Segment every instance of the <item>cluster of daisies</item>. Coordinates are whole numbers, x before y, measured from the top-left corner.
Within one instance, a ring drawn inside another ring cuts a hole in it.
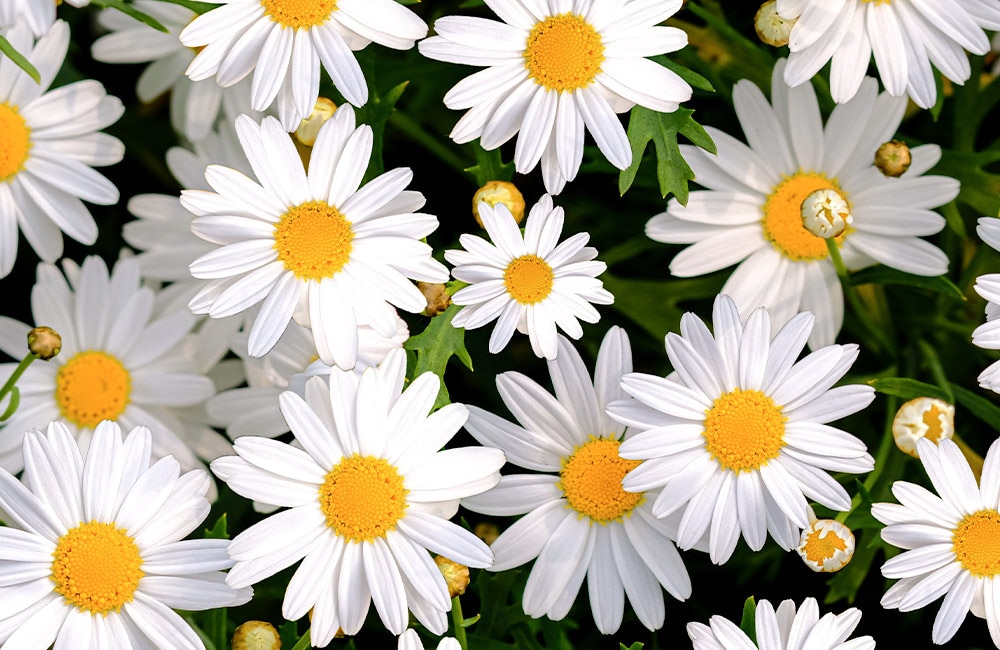
[[[439,648],[468,648],[464,626],[448,626],[455,593],[432,554],[462,566],[500,573],[530,564],[520,604],[530,618],[565,619],[585,586],[593,623],[603,635],[618,632],[629,608],[649,631],[664,626],[669,601],[697,596],[681,552],[703,551],[715,565],[728,562],[741,542],[754,553],[769,543],[796,553],[815,571],[836,571],[852,559],[856,541],[843,519],[859,505],[834,474],[865,475],[877,464],[863,441],[835,424],[873,402],[873,387],[845,379],[862,350],[838,339],[845,316],[844,274],[876,265],[927,278],[947,273],[949,257],[926,238],[946,227],[938,209],[959,196],[958,180],[930,173],[943,155],[936,144],[914,146],[909,165],[893,176],[874,164],[876,149],[895,135],[910,101],[926,109],[938,100],[933,68],[957,85],[970,80],[969,54],[984,55],[1000,22],[997,0],[776,0],[769,18],[787,27],[789,55],[772,69],[770,96],[748,79],[737,82],[731,96],[746,141],[708,126],[718,153],[680,146],[700,188],[648,220],[644,233],[657,242],[686,245],[669,264],[672,276],[694,277],[733,267],[706,321],[688,312],[664,341],[669,376],[634,372],[629,335],[617,325],[606,331],[591,370],[574,343],[614,300],[600,278],[607,268],[586,232],[564,235],[567,218],[557,196],[579,175],[588,139],[614,168],[625,170],[637,155],[619,116],[636,106],[669,114],[692,98],[691,78],[660,61],[688,44],[684,30],[663,24],[681,9],[681,0],[487,0],[477,15],[440,16],[431,26],[397,0],[210,0],[206,3],[138,0],[97,13],[92,57],[107,63],[147,63],[134,92],[144,104],[169,93],[170,122],[182,142],[165,156],[181,192],[131,196],[122,237],[131,248],[110,266],[99,257],[63,261],[63,235],[92,246],[102,232],[85,204],[117,204],[120,191],[95,168],[121,162],[126,145],[105,132],[127,109],[95,79],[52,87],[71,46],[70,30],[49,0],[2,0],[0,35],[18,58],[0,58],[0,278],[14,269],[21,234],[41,260],[31,294],[31,319],[61,336],[51,361],[0,366],[0,378],[20,373],[0,439],[0,644],[12,648],[205,648],[199,632],[179,613],[241,606],[253,598],[253,586],[288,569],[280,616],[292,622],[309,616],[309,641],[317,648],[360,632],[371,610],[404,649],[441,636]],[[905,550],[884,562],[884,607],[910,611],[944,597],[931,631],[935,644],[951,639],[969,611],[986,619],[993,643],[1000,649],[1000,450],[994,443],[978,478],[955,442],[926,435],[915,450],[935,491],[900,480],[891,489],[899,502],[873,505],[884,542]],[[546,192],[524,212],[506,201],[477,203],[484,235],[463,234],[452,250],[435,251],[427,240],[439,227],[407,167],[365,177],[378,146],[375,130],[354,112],[371,99],[361,49],[416,49],[429,60],[480,68],[442,96],[446,108],[463,111],[449,137],[491,151],[511,141],[516,172],[540,169]],[[416,372],[404,347],[436,284],[452,304],[445,326],[470,330],[493,324],[487,349],[499,354],[519,331],[548,368],[550,388],[515,370],[497,374],[494,385],[510,416],[446,400],[440,375]],[[872,648],[871,636],[852,637],[862,616],[857,608],[824,615],[811,597],[802,603],[758,601],[750,631],[718,615],[686,628],[695,649]],[[222,484],[254,505],[257,522],[227,540],[190,537],[205,520]],[[1000,275],[983,275],[975,288],[990,303],[974,344],[1000,350]],[[488,543],[455,520],[460,507],[483,516],[517,519]],[[31,325],[0,315],[0,350],[18,361]],[[829,62],[833,110],[824,120],[811,79]],[[1000,218],[982,218],[979,237],[1000,251]],[[334,109],[319,93],[323,74],[346,102]],[[999,361],[980,375],[981,386],[1000,392]],[[451,444],[463,428],[479,445]],[[864,76],[873,58],[879,79]]]

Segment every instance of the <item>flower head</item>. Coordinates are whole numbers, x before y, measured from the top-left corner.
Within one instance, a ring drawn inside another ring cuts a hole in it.
[[[855,550],[855,537],[852,531],[846,526],[838,521],[828,519],[814,520],[803,531],[796,550],[806,565],[815,572],[834,572],[838,571],[848,564],[852,558]]]
[[[993,350],[1000,349],[1000,274],[993,273],[978,276],[974,290],[987,301],[986,312],[986,322],[976,328],[972,336],[973,343],[978,347]],[[982,240],[995,250],[1000,251],[1000,219],[993,217],[981,217],[978,222],[977,233]],[[981,387],[1000,393],[1000,361],[996,361],[980,373],[978,380]]]
[[[954,435],[954,422],[955,406],[937,398],[921,397],[906,402],[898,410],[893,420],[892,431],[896,445],[901,451],[917,458],[917,441],[925,438],[935,443],[943,439],[951,439]]]

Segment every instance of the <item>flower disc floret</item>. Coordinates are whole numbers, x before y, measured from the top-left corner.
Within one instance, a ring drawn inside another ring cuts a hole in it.
[[[706,413],[704,432],[706,447],[713,457],[723,468],[737,472],[755,470],[777,456],[784,445],[783,439],[785,418],[780,407],[776,406],[770,397],[757,390],[743,390],[738,388],[730,392],[720,395]]]
[[[337,8],[337,0],[260,0],[260,4],[264,9],[265,14],[275,22],[292,29],[312,27],[323,24]]]
[[[7,103],[1,103],[0,108],[0,181],[5,181],[15,175],[22,170],[31,148],[31,131],[26,122],[16,108]]]
[[[95,614],[105,614],[112,611],[118,612],[125,603],[131,601],[144,574],[141,568],[143,561],[135,541],[123,530],[110,523],[91,521],[71,529],[59,539],[53,557],[51,576],[56,585],[54,590],[77,607]]]
[[[570,506],[579,513],[601,524],[620,520],[642,502],[643,494],[626,492],[622,486],[622,480],[627,473],[639,465],[640,461],[622,459],[618,452],[620,440],[603,438],[593,440],[581,446],[570,456],[564,459],[560,475],[560,485]]]
[[[1000,538],[1000,513],[992,509],[984,509],[964,517],[955,529],[953,535],[953,550],[962,567],[974,576],[986,578],[992,578],[1000,573],[1000,544],[997,543]]]
[[[91,350],[78,353],[59,369],[56,376],[55,399],[63,417],[80,427],[93,428],[103,420],[116,420],[125,410],[129,402],[131,390],[131,375],[120,361],[113,356],[104,352]]]
[[[310,201],[289,209],[275,227],[274,246],[278,253],[278,259],[284,263],[285,268],[303,280],[317,280],[333,276],[342,270],[350,258],[354,234],[350,222],[335,208],[322,201]]]
[[[506,267],[503,275],[504,285],[511,297],[521,304],[536,304],[548,297],[553,287],[554,275],[552,268],[544,259],[532,254],[528,254],[513,259]]]
[[[815,235],[804,227],[802,217],[802,204],[809,196],[818,190],[833,190],[842,196],[843,194],[835,183],[822,174],[806,172],[799,172],[787,178],[775,186],[764,205],[762,222],[765,236],[779,252],[789,259],[800,261],[825,259],[829,254],[823,238]],[[837,238],[838,242],[844,239],[842,235]]]
[[[600,66],[604,59],[604,48],[601,36],[582,16],[570,13],[548,17],[534,26],[529,33],[524,53],[525,65],[531,78],[547,89],[559,91],[571,91],[589,86],[600,71]]]
[[[327,525],[343,538],[356,542],[369,542],[395,529],[397,522],[404,516],[407,506],[406,499],[407,491],[404,486],[403,479],[394,466],[379,457],[354,455],[342,459],[326,476],[320,488],[320,506],[326,518]]]

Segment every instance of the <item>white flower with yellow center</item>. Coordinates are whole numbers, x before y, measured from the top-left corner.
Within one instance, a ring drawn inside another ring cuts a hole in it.
[[[661,518],[682,511],[677,536],[678,547],[686,550],[706,538],[713,563],[727,562],[741,535],[753,551],[761,549],[768,533],[787,551],[798,546],[801,529],[809,526],[812,514],[806,497],[834,510],[849,511],[851,500],[847,492],[826,471],[861,473],[873,470],[874,462],[861,439],[826,424],[867,407],[874,397],[874,390],[865,384],[833,387],[850,368],[859,353],[856,345],[830,345],[797,360],[815,321],[811,313],[799,313],[772,337],[769,313],[761,307],[750,314],[744,323],[731,298],[723,295],[716,299],[713,312],[714,336],[693,312],[681,317],[681,334],[668,333],[665,348],[676,373],[667,378],[637,373],[625,375],[621,384],[632,399],[613,402],[607,409],[612,418],[639,430],[624,440],[619,451],[624,458],[644,461],[624,478],[624,489],[634,492],[663,488],[651,507],[654,515]]]
[[[219,247],[190,264],[192,276],[211,281],[190,301],[191,310],[218,318],[237,314],[263,301],[249,332],[249,355],[259,357],[271,350],[294,315],[297,322],[311,328],[318,355],[322,362],[349,370],[355,367],[358,353],[358,324],[366,324],[387,339],[398,332],[398,316],[393,306],[409,312],[422,312],[428,301],[409,279],[438,283],[448,280],[447,269],[431,257],[432,248],[420,240],[438,228],[436,216],[415,212],[425,204],[422,193],[404,190],[414,176],[408,168],[392,169],[358,189],[372,153],[373,133],[367,124],[356,128],[354,110],[345,104],[319,130],[307,174],[289,135],[269,116],[259,125],[243,115],[237,121],[237,134],[259,184],[232,168],[210,165],[204,177],[215,191],[183,190],[181,203],[196,216],[191,225],[195,234]]]
[[[180,33],[180,41],[187,47],[202,48],[185,72],[192,80],[199,81],[214,77],[219,86],[230,87],[253,72],[251,98],[253,110],[263,111],[275,101],[282,126],[289,132],[310,115],[318,97],[321,63],[338,90],[352,104],[362,107],[368,100],[367,82],[352,50],[359,50],[374,42],[393,49],[407,50],[427,34],[427,26],[417,15],[394,0],[209,0],[222,6],[200,15]]]
[[[563,208],[554,206],[550,195],[544,195],[530,210],[523,235],[506,205],[499,203],[493,206],[480,202],[479,212],[492,244],[475,235],[462,234],[459,241],[465,250],[445,251],[445,259],[455,266],[451,274],[458,280],[471,284],[452,295],[452,303],[464,306],[452,321],[453,326],[475,329],[497,319],[489,344],[490,353],[498,353],[507,345],[516,329],[528,335],[535,356],[554,359],[558,351],[557,326],[573,339],[579,339],[583,332],[579,322],[596,323],[601,317],[592,304],[611,304],[614,298],[596,277],[606,270],[606,264],[595,260],[597,249],[587,246],[589,233],[579,233],[560,243],[564,219]]]
[[[227,553],[227,540],[185,538],[200,526],[211,509],[206,494],[212,481],[204,470],[181,473],[179,462],[170,456],[150,464],[153,440],[147,427],[136,427],[123,439],[119,425],[105,421],[98,426],[88,450],[82,453],[66,426],[51,422],[46,433],[35,430],[24,435],[25,471],[21,483],[5,470],[0,470],[0,506],[10,527],[0,527],[0,578],[4,585],[5,604],[0,621],[0,642],[7,648],[81,647],[89,639],[89,648],[163,648],[204,649],[200,636],[174,609],[192,611],[238,606],[250,601],[252,590],[229,587],[221,570],[234,565]]]
[[[468,447],[440,450],[464,424],[469,412],[460,404],[450,404],[428,415],[439,391],[440,379],[430,372],[418,376],[403,390],[406,362],[403,350],[393,350],[378,368],[370,368],[361,376],[334,368],[329,385],[317,376],[306,382],[305,399],[290,391],[281,394],[280,408],[301,448],[262,437],[244,436],[234,442],[237,455],[213,461],[212,470],[243,497],[288,509],[271,516],[233,538],[228,551],[237,562],[226,579],[234,587],[251,585],[301,560],[286,590],[281,614],[292,621],[311,611],[312,644],[327,645],[340,627],[348,636],[358,633],[372,602],[386,628],[399,636],[407,627],[409,610],[429,631],[441,636],[447,629],[446,613],[451,607],[447,585],[428,550],[474,568],[489,567],[494,556],[484,542],[448,519],[456,513],[460,499],[496,486],[504,457],[500,450]]]
[[[971,67],[965,50],[978,55],[986,54],[991,46],[985,30],[1000,30],[1000,3],[979,0],[777,0],[778,13],[785,18],[797,20],[791,31],[788,44],[791,54],[784,75],[789,85],[796,86],[806,82],[830,61],[830,89],[835,102],[848,102],[859,89],[873,54],[879,75],[887,91],[897,97],[909,95],[918,106],[930,109],[936,102],[936,83],[931,64],[953,82],[961,84],[970,78]]]
[[[976,280],[975,291],[987,301],[986,312],[987,321],[976,328],[972,336],[973,343],[979,347],[994,350],[1000,349],[1000,274],[993,273],[980,276]],[[1000,219],[993,217],[981,217],[978,222],[977,233],[984,242],[994,249],[1000,251]],[[1000,361],[995,361],[979,375],[978,380],[981,387],[1000,393]]]
[[[107,95],[103,86],[95,80],[83,80],[46,92],[63,63],[69,43],[69,26],[63,21],[58,21],[34,45],[30,31],[24,22],[7,31],[4,37],[40,71],[41,83],[37,83],[6,56],[0,57],[0,278],[9,273],[17,256],[18,229],[43,261],[53,262],[62,255],[63,243],[61,232],[86,245],[92,245],[97,239],[98,227],[83,201],[103,205],[116,203],[120,195],[113,183],[92,168],[117,163],[123,158],[124,148],[120,140],[99,131],[117,121],[124,110],[119,99]]]
[[[0,30],[12,27],[17,24],[19,20],[23,20],[27,25],[34,36],[39,37],[47,33],[56,20],[56,1],[49,2],[45,0],[6,0],[0,4]]]
[[[450,109],[469,109],[452,130],[451,137],[460,144],[479,138],[483,149],[494,150],[519,132],[514,157],[517,172],[528,173],[540,162],[546,191],[557,195],[577,174],[582,160],[585,130],[590,132],[603,155],[620,170],[631,164],[633,152],[617,115],[638,105],[660,112],[672,112],[691,97],[692,88],[671,70],[646,58],[678,50],[687,44],[687,35],[678,28],[658,25],[681,9],[681,0],[610,2],[603,0],[485,0],[487,4],[503,22],[472,17],[450,16],[438,19],[433,26],[437,35],[419,42],[419,52],[432,59],[486,68],[457,83],[445,96],[444,103]]]
[[[472,405],[466,427],[480,443],[502,449],[512,463],[541,474],[505,474],[494,490],[463,500],[462,505],[474,511],[495,516],[524,515],[491,544],[496,559],[490,571],[507,570],[535,560],[524,589],[523,604],[525,614],[559,620],[566,616],[586,578],[593,617],[601,633],[612,634],[621,626],[626,594],[641,623],[653,631],[664,623],[663,588],[680,601],[691,595],[691,581],[672,540],[678,522],[658,520],[651,511],[657,493],[632,493],[622,490],[622,478],[639,463],[618,455],[625,427],[609,418],[604,409],[610,402],[625,397],[619,382],[633,367],[628,338],[623,330],[614,326],[605,337],[598,355],[594,380],[568,339],[560,337],[558,358],[548,362],[556,396],[518,372],[498,374],[496,383],[503,401],[521,424],[517,425]]]
[[[843,293],[824,239],[803,227],[803,201],[818,190],[831,190],[841,196],[850,208],[851,224],[835,239],[848,269],[855,270],[878,263],[912,274],[935,277],[946,272],[948,259],[940,249],[918,237],[940,232],[946,221],[930,209],[946,204],[958,195],[959,181],[945,176],[923,176],[942,156],[937,144],[913,147],[911,167],[899,178],[885,177],[873,164],[875,151],[894,134],[902,118],[906,100],[878,93],[874,80],[868,79],[854,99],[835,108],[824,127],[814,90],[809,83],[792,89],[782,80],[783,61],[776,64],[772,77],[772,107],[754,83],[742,79],[733,89],[734,106],[750,146],[717,129],[707,128],[718,148],[717,157],[685,144],[680,149],[696,175],[696,181],[708,190],[692,192],[685,207],[672,198],[666,212],[654,216],[646,225],[646,235],[659,242],[693,245],[676,255],[669,268],[674,276],[691,277],[738,265],[723,287],[744,313],[765,305],[777,327],[801,310],[814,312],[817,322],[808,344],[813,350],[834,342],[843,322]]]
[[[883,577],[899,580],[884,594],[881,602],[884,608],[905,611],[919,610],[944,595],[932,627],[932,641],[936,644],[946,643],[956,633],[969,611],[986,620],[993,643],[1000,649],[1000,497],[1000,444],[993,442],[985,458],[981,484],[977,485],[973,472],[957,444],[950,440],[920,440],[917,444],[920,459],[937,495],[914,483],[896,480],[891,489],[899,504],[877,503],[872,506],[872,515],[887,526],[880,533],[885,542],[906,550],[886,561],[882,568]]]

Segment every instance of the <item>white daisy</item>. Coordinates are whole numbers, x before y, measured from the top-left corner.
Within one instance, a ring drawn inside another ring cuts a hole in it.
[[[9,648],[82,647],[99,649],[164,647],[192,649],[205,648],[200,636],[174,609],[192,611],[237,606],[250,601],[252,590],[229,587],[221,570],[232,566],[225,539],[184,539],[202,524],[210,509],[206,494],[211,481],[202,469],[182,474],[179,463],[169,456],[150,464],[153,442],[148,428],[136,427],[123,439],[118,425],[105,420],[97,428],[88,450],[82,454],[68,428],[55,421],[45,433],[35,430],[24,437],[25,470],[22,484],[6,471],[0,469],[0,504],[11,527],[0,527],[0,578],[4,585],[4,606],[0,626],[0,643]]]
[[[521,373],[509,372],[497,376],[496,384],[502,398],[521,426],[471,405],[467,429],[481,444],[501,448],[513,463],[541,474],[506,474],[492,491],[462,500],[462,505],[474,511],[497,516],[524,515],[490,545],[496,558],[490,571],[507,570],[535,560],[522,595],[524,612],[533,617],[547,616],[557,621],[566,616],[586,577],[593,618],[602,634],[613,634],[621,625],[626,594],[640,621],[651,631],[662,627],[665,614],[661,586],[681,601],[691,595],[691,581],[672,540],[678,523],[658,520],[651,511],[657,493],[628,493],[621,488],[621,480],[638,462],[623,459],[618,452],[625,427],[610,419],[605,412],[606,405],[625,396],[620,385],[622,376],[632,371],[631,349],[625,331],[613,326],[601,344],[593,381],[581,358],[566,338],[559,337],[559,356],[548,364],[555,390],[555,397]]]
[[[756,642],[752,641],[736,624],[719,615],[712,616],[708,625],[695,622],[688,623],[687,631],[695,650],[796,650],[803,648],[814,650],[873,650],[876,642],[869,636],[858,637],[848,640],[860,621],[861,613],[857,608],[850,608],[839,614],[829,613],[820,618],[817,601],[811,597],[805,599],[797,610],[792,600],[782,601],[776,611],[768,600],[761,600],[756,603],[754,623]]]
[[[579,320],[595,324],[601,316],[592,304],[611,304],[614,298],[596,277],[606,271],[606,264],[595,260],[597,249],[587,246],[589,233],[579,233],[560,243],[564,217],[563,208],[553,206],[552,198],[546,194],[530,209],[523,235],[505,204],[480,203],[479,212],[492,244],[475,235],[462,234],[459,241],[465,250],[449,250],[444,254],[447,261],[455,266],[451,274],[458,280],[471,284],[452,295],[452,302],[464,306],[453,319],[453,326],[475,329],[497,319],[489,344],[490,353],[497,353],[507,345],[516,329],[528,335],[535,356],[555,359],[558,349],[556,326],[575,340],[583,336]]]
[[[872,515],[887,525],[881,532],[883,540],[906,551],[887,560],[882,567],[883,577],[899,580],[884,594],[881,602],[884,608],[906,611],[919,610],[944,595],[932,628],[932,642],[940,645],[952,638],[970,611],[977,616],[986,618],[993,643],[1000,649],[1000,557],[997,544],[1000,535],[1000,444],[994,442],[986,455],[981,484],[977,485],[974,475],[957,444],[950,440],[941,440],[936,444],[928,440],[917,442],[920,460],[937,494],[913,483],[896,480],[891,490],[901,504],[877,503],[872,506]]]
[[[0,4],[0,30],[12,27],[21,20],[25,22],[34,36],[39,37],[47,33],[56,20],[56,3],[36,0],[6,0]]]
[[[836,240],[847,267],[854,270],[878,263],[924,277],[944,274],[949,260],[941,250],[918,237],[940,232],[946,221],[930,209],[948,203],[959,194],[959,181],[944,176],[921,176],[939,160],[942,152],[936,144],[913,147],[911,168],[899,178],[886,177],[872,165],[876,149],[894,134],[902,118],[906,100],[878,94],[874,80],[866,80],[855,99],[836,107],[824,127],[811,83],[790,89],[782,79],[783,61],[776,64],[772,77],[773,107],[753,83],[742,79],[733,90],[734,105],[750,146],[745,145],[723,132],[707,127],[719,150],[716,157],[694,146],[681,145],[682,153],[706,191],[691,192],[687,207],[672,198],[666,212],[654,216],[646,226],[646,235],[659,242],[693,245],[676,255],[669,268],[672,274],[683,277],[696,276],[739,264],[722,289],[734,299],[742,312],[766,305],[777,327],[800,310],[813,312],[818,322],[808,343],[813,350],[834,342],[843,322],[843,293],[824,240],[803,228],[800,205],[809,194],[820,189],[834,190],[848,202],[854,223]]]
[[[796,315],[772,337],[769,313],[763,307],[751,313],[744,324],[734,302],[724,294],[716,299],[713,312],[714,334],[691,312],[681,318],[681,334],[668,333],[665,348],[676,373],[667,379],[637,372],[623,376],[622,387],[633,399],[613,402],[607,410],[614,419],[640,430],[621,443],[622,457],[645,461],[624,478],[625,490],[639,492],[663,487],[651,508],[657,518],[682,510],[677,539],[678,547],[687,550],[707,535],[712,562],[723,563],[731,556],[741,534],[753,551],[762,548],[768,532],[786,551],[798,546],[801,529],[810,525],[811,513],[806,497],[834,510],[849,511],[851,498],[828,471],[859,473],[871,471],[875,464],[861,439],[826,424],[867,407],[875,395],[869,385],[848,385],[832,388],[850,368],[859,353],[856,345],[831,345],[797,360],[815,320],[809,312]]]
[[[34,45],[30,30],[23,21],[4,34],[12,45],[32,62],[42,78],[38,84],[7,57],[0,57],[0,278],[9,273],[17,256],[18,228],[43,261],[54,261],[62,255],[63,245],[61,231],[88,246],[96,242],[98,227],[82,200],[101,205],[115,204],[119,197],[118,189],[110,181],[91,167],[117,163],[123,158],[124,148],[120,140],[99,131],[116,121],[124,111],[119,99],[107,95],[103,86],[95,80],[83,80],[46,92],[63,63],[69,43],[69,26],[63,21],[57,21]]]
[[[979,347],[992,350],[1000,349],[1000,274],[987,274],[978,277],[975,287],[977,293],[987,300],[986,313],[987,322],[976,328],[972,336],[973,343]],[[981,217],[978,222],[977,233],[984,242],[994,249],[1000,251],[1000,219],[991,217]],[[979,385],[1000,394],[1000,361],[996,361],[983,371],[978,377]]]
[[[830,87],[834,100],[839,103],[849,101],[859,89],[873,54],[879,75],[887,91],[898,98],[908,94],[919,107],[930,108],[936,103],[936,84],[931,64],[950,80],[960,85],[970,78],[971,70],[965,50],[980,55],[988,53],[990,42],[984,30],[1000,30],[1000,3],[983,0],[777,0],[778,13],[786,19],[798,18],[790,34],[789,46],[791,54],[783,76],[790,86],[797,86],[806,82],[831,60]]]
[[[276,101],[278,114],[286,131],[293,131],[301,120],[309,116],[318,97],[321,62],[339,92],[352,104],[360,107],[368,101],[368,89],[363,73],[351,50],[361,50],[372,42],[395,49],[407,50],[427,34],[427,26],[417,15],[394,0],[209,0],[223,6],[202,14],[181,32],[180,40],[186,47],[203,48],[187,68],[186,74],[196,82],[214,77],[219,86],[228,88],[254,71],[251,91],[253,109],[261,111]]]
[[[478,139],[487,151],[499,147],[520,131],[515,150],[516,171],[528,174],[540,161],[546,190],[557,195],[577,174],[582,159],[585,129],[591,133],[604,156],[620,170],[631,164],[632,152],[624,129],[615,113],[624,113],[637,104],[656,111],[671,112],[691,97],[692,88],[671,70],[646,58],[682,49],[687,43],[687,35],[678,28],[658,25],[680,9],[682,0],[634,0],[630,2],[598,0],[486,0],[487,4],[503,22],[472,17],[450,16],[438,19],[433,26],[438,35],[419,42],[419,52],[432,59],[486,68],[457,83],[443,98],[447,108],[468,110],[450,133],[458,144]]]
[[[263,301],[250,329],[249,355],[259,357],[272,348],[294,315],[297,322],[311,328],[320,360],[349,370],[357,364],[358,324],[367,324],[388,339],[399,330],[395,306],[408,312],[421,312],[427,300],[409,279],[440,283],[448,279],[447,269],[431,257],[432,248],[420,240],[438,228],[435,216],[416,212],[425,204],[422,193],[404,190],[413,176],[408,167],[390,170],[358,189],[372,151],[372,130],[367,124],[356,128],[353,109],[345,104],[322,127],[314,145],[307,175],[291,139],[274,118],[267,117],[259,126],[244,115],[237,119],[237,134],[260,184],[231,168],[209,165],[205,178],[215,191],[183,190],[181,203],[198,217],[191,222],[195,234],[219,247],[190,264],[192,276],[212,281],[190,301],[191,310],[218,318],[236,314]]]
[[[412,629],[408,629],[398,638],[398,650],[424,650],[424,646],[416,631]],[[461,644],[453,637],[443,637],[439,642],[437,646],[437,650],[461,650]]]
[[[214,460],[211,469],[241,496],[289,509],[269,517],[233,538],[228,552],[237,561],[226,580],[235,587],[251,585],[301,560],[286,590],[281,614],[292,621],[311,611],[312,644],[325,646],[340,627],[348,635],[357,634],[372,602],[385,626],[397,636],[407,629],[407,609],[430,631],[441,636],[447,629],[446,613],[451,607],[447,586],[428,550],[471,567],[484,568],[493,561],[489,548],[471,533],[447,520],[457,512],[459,500],[495,486],[505,457],[499,450],[467,447],[439,451],[463,425],[469,413],[462,404],[450,404],[429,415],[441,382],[432,372],[419,375],[401,394],[405,376],[405,352],[395,349],[378,368],[370,368],[361,376],[334,368],[329,386],[318,376],[306,383],[305,400],[289,390],[280,397],[281,410],[301,448],[260,437],[244,436],[235,441],[236,456]]]

